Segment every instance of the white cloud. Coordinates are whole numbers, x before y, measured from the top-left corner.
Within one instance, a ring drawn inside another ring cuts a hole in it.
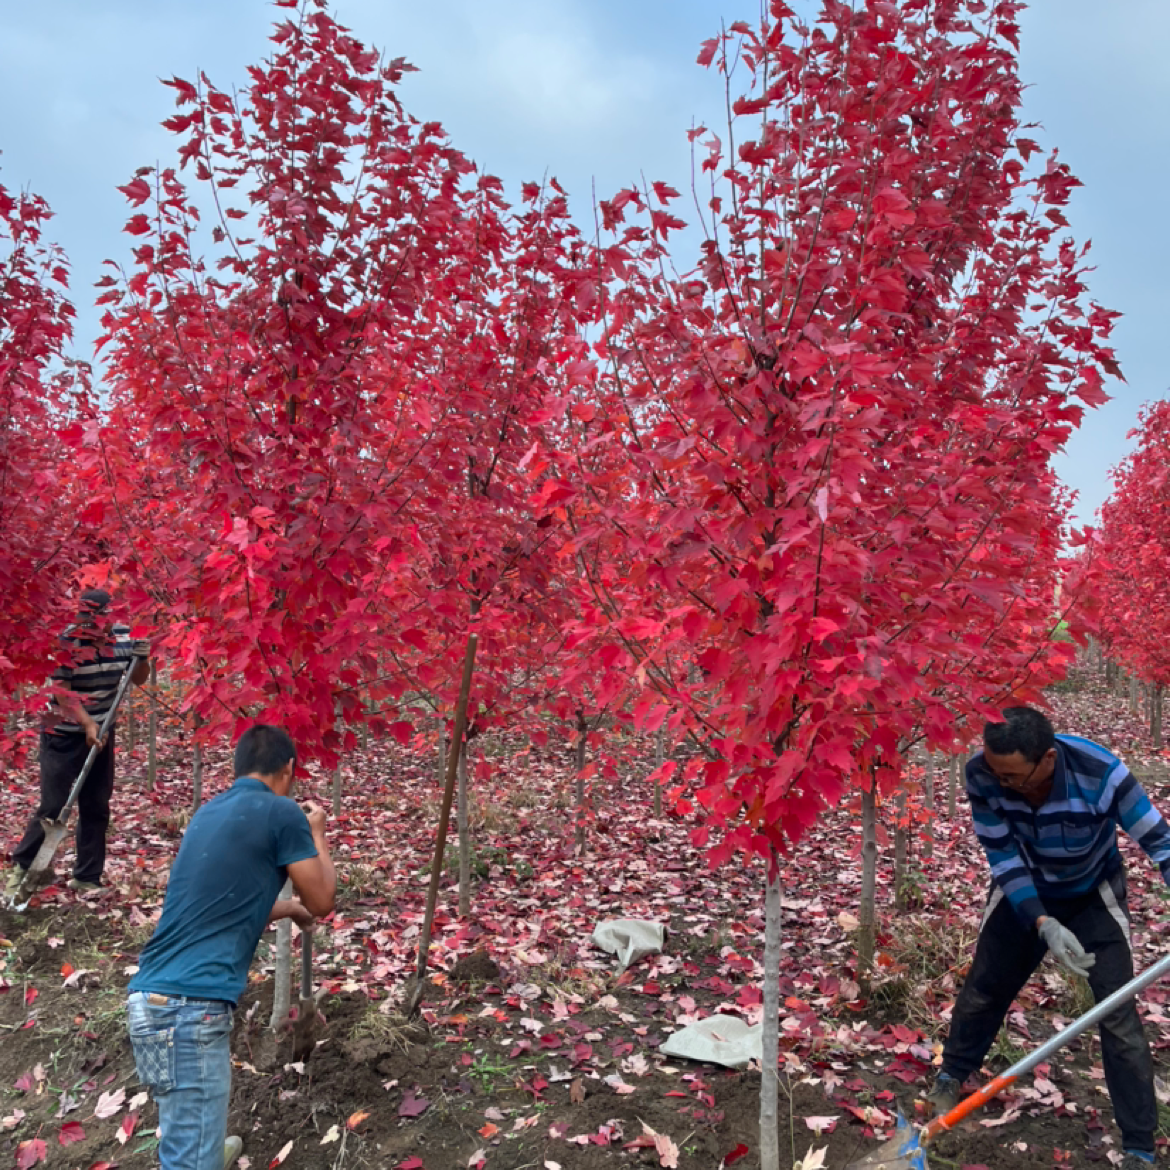
[[[606,61],[591,41],[573,36],[567,28],[500,30],[485,40],[480,75],[501,100],[501,106],[516,119],[518,130],[528,126],[563,132],[606,132],[633,106],[640,106],[653,97],[657,70],[652,63],[632,58]]]

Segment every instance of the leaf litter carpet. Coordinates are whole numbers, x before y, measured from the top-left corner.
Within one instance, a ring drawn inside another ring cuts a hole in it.
[[[375,744],[345,761],[343,815],[329,824],[342,885],[336,914],[315,936],[315,971],[324,1023],[310,1058],[294,1063],[287,1035],[269,1036],[273,935],[263,940],[234,1031],[231,1129],[245,1139],[244,1170],[269,1167],[522,1170],[583,1170],[615,1166],[755,1169],[759,1074],[667,1059],[657,1049],[674,1029],[718,1011],[757,1021],[761,1014],[762,868],[744,863],[711,872],[681,818],[651,816],[650,758],[633,756],[612,780],[594,781],[585,852],[575,851],[571,748],[540,753],[503,740],[483,744],[474,765],[472,911],[457,915],[455,850],[449,849],[421,1018],[407,1024],[399,1004],[415,962],[439,800],[433,753]],[[834,809],[785,862],[783,923],[781,1120],[792,1162],[821,1150],[824,1167],[839,1167],[874,1147],[927,1084],[973,944],[988,878],[960,797],[952,819],[940,774],[930,857],[923,823],[913,825],[906,910],[893,908],[892,848],[882,847],[877,970],[866,992],[855,969],[860,827],[855,809]],[[189,746],[174,734],[162,741],[159,784],[145,791],[145,749],[121,755],[106,891],[79,897],[64,888],[69,854],[58,857],[59,878],[23,916],[0,912],[0,1157],[15,1165],[137,1170],[156,1165],[155,1106],[140,1092],[124,1031],[123,990],[157,911],[191,800]],[[1083,1038],[931,1150],[936,1167],[1109,1167],[1120,1159],[1095,1036]],[[1170,807],[1166,758],[1152,750],[1145,729],[1093,674],[1051,696],[1057,729],[1090,736],[1117,750],[1147,783],[1156,804]],[[987,1063],[996,1072],[1088,1006],[1086,993],[1046,963],[1019,999]],[[1138,966],[1148,966],[1170,946],[1166,891],[1153,865],[1125,841]],[[641,917],[668,923],[666,950],[622,972],[588,941],[596,922],[605,917]],[[1160,1079],[1169,1076],[1170,986],[1147,991],[1143,1009]],[[34,772],[0,792],[10,848],[31,809]],[[210,753],[207,796],[230,782],[227,753]],[[328,803],[328,781],[310,779],[302,793]],[[888,803],[880,812],[891,838],[896,810]]]

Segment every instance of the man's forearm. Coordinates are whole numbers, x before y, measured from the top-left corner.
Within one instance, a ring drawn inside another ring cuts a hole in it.
[[[334,864],[324,834],[314,834],[314,843],[317,849],[319,858],[326,875],[331,898],[336,892],[336,876]]]
[[[302,904],[291,899],[278,899],[274,904],[267,921],[269,925],[283,919],[295,917]]]
[[[84,728],[90,723],[94,721],[82,703],[74,694],[64,694],[57,697],[58,707],[66,718]]]

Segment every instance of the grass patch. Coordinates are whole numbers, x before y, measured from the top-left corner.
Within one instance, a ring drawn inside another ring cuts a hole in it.
[[[383,1046],[395,1048],[403,1052],[407,1051],[420,1039],[420,1026],[405,1020],[400,1016],[381,1010],[384,1005],[371,1002],[350,1029],[349,1035],[352,1040],[372,1040]]]
[[[1020,1060],[1026,1055],[1026,1049],[1013,1038],[1006,1023],[1000,1028],[994,1043],[989,1051],[984,1063],[991,1067],[1001,1071]]]
[[[493,1093],[499,1080],[514,1084],[516,1079],[516,1071],[514,1066],[497,1055],[478,1050],[474,1053],[472,1062],[466,1069],[467,1076],[478,1085],[481,1091],[487,1096]]]
[[[915,983],[933,982],[949,975],[958,982],[972,960],[978,933],[976,928],[965,928],[952,922],[943,923],[937,917],[920,914],[903,916],[895,921],[892,938],[886,949],[896,966],[905,972],[908,978]]]

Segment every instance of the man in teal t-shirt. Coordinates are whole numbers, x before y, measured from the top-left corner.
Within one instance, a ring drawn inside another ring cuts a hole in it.
[[[290,798],[296,757],[292,739],[280,728],[257,724],[246,731],[235,748],[235,784],[196,812],[186,832],[170,875],[160,922],[140,957],[139,970],[129,984],[129,1026],[139,1076],[158,1102],[161,1134],[159,1152],[162,1170],[220,1170],[225,1161],[225,1140],[230,1089],[230,1037],[233,1009],[247,983],[249,965],[267,923],[288,917],[304,928],[333,909],[336,879],[324,834],[325,814],[312,803],[303,810]],[[277,900],[286,878],[290,878],[300,900]],[[233,1158],[242,1147],[236,1138],[226,1154]]]

